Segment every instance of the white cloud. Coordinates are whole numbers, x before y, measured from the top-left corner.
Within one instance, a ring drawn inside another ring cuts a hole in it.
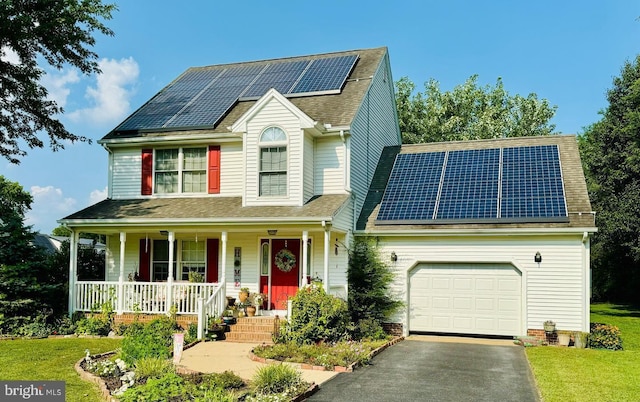
[[[18,54],[11,48],[9,47],[5,46],[1,48],[0,49],[0,59],[15,65],[21,64],[21,60]]]
[[[68,70],[60,74],[50,73],[44,75],[41,81],[42,85],[48,90],[48,98],[56,102],[61,107],[65,107],[69,95],[71,91],[68,87],[68,84],[76,83],[80,81],[80,77],[77,70],[74,69]]]
[[[58,225],[56,221],[73,212],[77,203],[75,199],[64,196],[61,189],[50,186],[43,187],[37,186],[33,186],[29,189],[33,198],[32,208],[25,215],[27,225],[33,225],[35,230],[45,233],[49,233]]]
[[[99,65],[102,72],[96,78],[96,86],[87,88],[85,96],[93,106],[75,111],[68,115],[76,122],[88,122],[101,124],[110,123],[115,123],[124,117],[130,110],[130,99],[133,94],[133,86],[137,81],[139,74],[139,68],[137,62],[131,57],[119,60],[111,59],[103,59],[99,61]]]
[[[91,192],[89,198],[91,206],[92,205],[103,200],[107,198],[107,187],[106,187],[102,190],[94,190]]]

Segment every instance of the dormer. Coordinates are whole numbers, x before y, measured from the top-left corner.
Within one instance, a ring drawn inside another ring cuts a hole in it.
[[[261,98],[240,118],[230,128],[234,134],[240,134],[244,137],[245,186],[243,201],[243,206],[274,205],[301,205],[313,196],[312,192],[305,195],[305,181],[313,185],[313,171],[309,170],[309,174],[305,174],[305,165],[313,163],[313,133],[319,133],[319,127],[314,121],[275,89],[271,89]]]

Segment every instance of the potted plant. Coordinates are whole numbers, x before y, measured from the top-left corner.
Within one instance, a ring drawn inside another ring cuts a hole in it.
[[[219,340],[223,339],[226,330],[226,326],[223,321],[222,317],[217,317],[209,317],[208,322],[208,335],[209,339],[214,340]]]
[[[574,335],[574,346],[577,348],[586,348],[587,346],[588,341],[589,333],[585,332],[575,332]]]
[[[244,304],[247,300],[249,296],[249,288],[245,287],[244,287],[240,289],[239,296],[239,300],[241,304]]]
[[[543,325],[544,331],[549,334],[555,332],[556,326],[555,322],[551,321],[552,320],[548,320],[543,323]]]
[[[231,325],[236,323],[235,313],[234,308],[235,310],[235,307],[231,307],[224,311],[222,319],[225,324],[227,325]]]
[[[558,345],[561,346],[569,346],[570,340],[570,334],[565,332],[559,332],[557,338],[558,336]]]

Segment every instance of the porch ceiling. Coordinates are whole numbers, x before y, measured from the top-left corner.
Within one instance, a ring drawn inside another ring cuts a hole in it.
[[[68,216],[58,222],[69,225],[80,224],[88,224],[97,225],[109,223],[143,223],[147,224],[162,223],[168,221],[179,221],[183,223],[196,223],[209,222],[232,223],[236,221],[240,223],[263,223],[267,221],[288,221],[331,220],[341,207],[349,198],[349,194],[325,195],[314,197],[302,206],[260,206],[242,207],[242,197],[161,198],[135,199],[107,199]]]

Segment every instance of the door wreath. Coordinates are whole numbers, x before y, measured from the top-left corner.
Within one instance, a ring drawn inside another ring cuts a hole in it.
[[[294,254],[290,250],[286,249],[282,249],[276,254],[275,259],[275,264],[277,268],[283,272],[290,272],[295,266],[296,262],[296,258]]]

